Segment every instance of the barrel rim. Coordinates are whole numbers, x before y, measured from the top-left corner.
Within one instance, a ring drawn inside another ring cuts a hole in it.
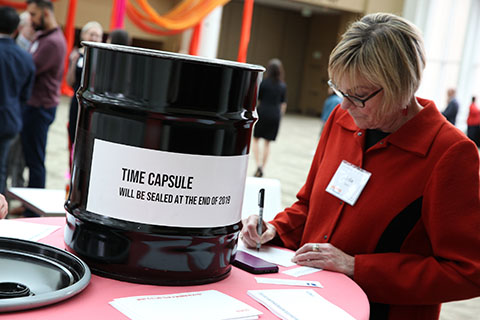
[[[171,52],[150,49],[130,46],[112,44],[86,41],[82,41],[81,44],[86,47],[96,48],[101,49],[132,54],[136,54],[153,57],[167,59],[176,59],[191,62],[197,62],[210,64],[245,69],[251,71],[265,72],[265,68],[263,66],[220,59],[203,57]]]

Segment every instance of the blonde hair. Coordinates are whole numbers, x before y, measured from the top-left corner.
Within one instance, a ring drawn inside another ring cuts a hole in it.
[[[93,28],[96,28],[100,30],[103,35],[103,28],[101,24],[99,22],[95,21],[91,21],[89,22],[88,22],[82,27],[81,32],[81,39],[85,33],[89,30]]]
[[[30,23],[30,13],[26,11],[23,11],[19,16],[20,19],[19,26],[20,27],[24,26]]]
[[[423,71],[425,67],[425,52],[421,33],[418,28],[408,21],[395,15],[386,13],[373,13],[365,16],[358,21],[354,22],[342,36],[340,41],[330,55],[328,70],[329,75],[333,82],[338,83],[345,75],[353,84],[358,77],[362,77],[373,85],[383,88],[384,93],[383,104],[378,111],[380,115],[393,111],[392,109],[404,109],[419,87]]]

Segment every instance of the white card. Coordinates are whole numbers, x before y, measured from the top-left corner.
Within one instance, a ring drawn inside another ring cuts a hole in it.
[[[276,290],[248,290],[248,295],[265,306],[274,314],[281,319],[287,320],[310,319],[348,320],[355,320],[352,316],[342,309],[322,297],[313,289],[280,289]]]
[[[309,267],[305,266],[301,266],[301,267],[291,269],[283,271],[281,272],[283,273],[294,277],[298,277],[310,274],[321,271],[324,269]]]
[[[243,302],[232,297],[215,290],[205,290],[207,291],[187,292],[175,294],[140,296],[120,298],[110,302],[111,305],[131,319],[134,320],[154,320],[161,319],[184,320],[196,319],[201,320],[242,319],[255,319],[262,313]]]
[[[251,249],[246,247],[243,241],[238,241],[238,245],[237,250],[246,252],[259,258],[272,263],[286,267],[290,267],[295,265],[292,260],[296,252],[277,248],[267,245],[262,245],[259,251],[255,249]]]
[[[323,285],[318,281],[299,280],[285,279],[272,278],[262,277],[255,277],[257,283],[268,284],[288,285],[297,286],[303,286],[319,288],[323,288]]]
[[[5,219],[0,221],[0,236],[5,237],[15,238],[24,240],[37,241],[47,236],[60,228],[59,226],[48,225],[18,221],[14,219]]]
[[[343,160],[334,175],[327,187],[326,191],[349,204],[353,206],[363,190],[371,175],[371,173],[352,164],[344,160]]]

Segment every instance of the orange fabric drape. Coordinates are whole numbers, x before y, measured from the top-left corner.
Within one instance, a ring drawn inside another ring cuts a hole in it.
[[[226,3],[231,0],[185,0],[181,2],[169,12],[161,16],[152,8],[146,0],[127,0],[126,5],[126,12],[128,17],[136,26],[144,31],[157,35],[170,35],[178,33],[194,26],[194,29],[190,43],[189,53],[193,55],[197,55],[199,46],[200,37],[202,22],[203,18],[218,6]]]
[[[143,21],[150,21],[148,17],[145,16],[128,1],[127,0],[126,7],[126,13],[129,19],[139,28],[146,32],[157,35],[161,35],[165,36],[177,34],[185,30],[163,30],[155,28],[151,26]]]
[[[117,23],[116,20],[117,16],[117,12],[118,2],[117,0],[113,0],[111,15],[110,21],[110,25],[109,30],[114,30]]]
[[[66,76],[68,69],[69,61],[69,57],[73,47],[75,35],[75,20],[77,4],[77,0],[70,0],[68,8],[67,17],[64,29],[64,32],[67,43],[67,52],[64,63],[65,68],[64,69],[64,74],[61,86],[61,93],[69,96],[73,96],[74,93],[72,88],[66,83]]]
[[[190,43],[189,54],[192,55],[198,55],[198,51],[199,47],[200,37],[202,26],[202,21],[196,25],[193,31]]]
[[[179,32],[190,27],[195,26],[190,45],[189,53],[194,55],[198,54],[199,43],[201,27],[201,22],[205,16],[218,6],[229,2],[229,0],[184,0],[168,13],[161,16],[151,7],[147,0],[127,0],[126,4],[128,17],[140,28],[144,31],[159,35],[167,35],[172,34],[174,30]],[[245,0],[242,19],[242,23],[239,47],[237,61],[242,62],[246,62],[251,29],[254,4],[254,0]]]
[[[149,4],[146,0],[127,0],[136,3],[146,14],[149,21],[165,29],[174,30],[186,29],[196,25],[209,13],[218,6],[228,2],[231,0],[185,0],[182,2],[170,12],[164,16],[160,16]]]
[[[24,1],[19,2],[6,0],[0,0],[0,5],[3,6],[7,6],[15,8],[21,10],[25,10],[27,5],[26,6],[26,2]]]
[[[245,0],[244,4],[241,33],[239,48],[237,60],[239,62],[246,62],[249,41],[250,39],[250,35],[252,18],[253,14],[254,0]]]
[[[112,13],[111,11],[110,29],[108,30],[123,29],[124,27],[124,18],[126,11],[126,7],[127,3],[126,0],[113,0]]]
[[[124,22],[126,7],[126,0],[117,0],[117,4],[116,21],[115,29],[123,29],[124,27]]]

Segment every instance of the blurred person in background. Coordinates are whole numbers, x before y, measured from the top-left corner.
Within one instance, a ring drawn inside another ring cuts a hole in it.
[[[446,108],[442,113],[447,119],[448,121],[454,125],[455,125],[456,121],[456,119],[459,107],[459,104],[456,98],[456,90],[453,88],[451,88],[447,90],[447,101],[448,103]]]
[[[25,107],[23,114],[24,125],[21,133],[23,150],[27,167],[29,171],[28,188],[45,188],[46,179],[45,158],[48,130],[55,118],[56,111],[60,96],[60,87],[64,70],[64,62],[66,54],[66,43],[64,35],[55,18],[52,2],[47,0],[27,0],[27,10],[30,14],[33,28],[37,31],[36,36],[29,50],[32,55],[36,67],[35,80],[32,95]],[[25,210],[23,215],[29,217],[38,216],[34,211]]]
[[[69,59],[70,61],[66,78],[67,83],[72,87],[75,93],[76,93],[80,86],[81,77],[84,61],[84,47],[74,48],[71,53]],[[91,21],[86,23],[81,30],[80,37],[80,41],[101,42],[103,37],[103,29],[99,22]],[[74,95],[71,100],[70,105],[68,129],[69,143],[69,149],[71,154],[72,147],[75,140],[75,136],[78,113],[78,101],[76,95]],[[70,161],[70,167],[71,165],[71,159]]]
[[[14,34],[17,30],[20,19],[14,8],[3,6],[0,9],[0,194],[5,194],[7,171],[7,160],[11,144],[22,129],[22,106],[30,97],[34,80],[35,68],[31,55],[24,50],[17,46],[13,38]]]
[[[467,136],[473,141],[474,141],[478,148],[479,146],[480,148],[480,111],[477,106],[476,103],[476,97],[472,97],[472,101],[469,108],[469,114],[467,120]]]
[[[254,127],[253,136],[252,150],[257,167],[255,177],[262,177],[269,156],[270,142],[275,141],[279,129],[281,118],[285,113],[287,107],[286,98],[287,87],[284,81],[284,73],[282,63],[278,58],[270,60],[266,69],[265,76],[260,85],[258,99],[258,105],[257,110],[258,116],[258,120]],[[264,141],[263,151],[260,150],[260,140]]]
[[[324,126],[327,121],[329,116],[335,107],[341,103],[343,99],[339,96],[329,87],[328,90],[328,96],[324,102],[324,104],[322,109],[322,113],[321,117],[322,121],[322,132]]]
[[[15,40],[17,44],[18,45],[23,49],[28,51],[31,44],[35,36],[35,31],[32,26],[31,22],[31,18],[29,13],[25,11],[25,12],[21,13],[20,16],[20,22],[18,28],[18,32]]]
[[[114,29],[108,36],[106,42],[107,43],[111,44],[124,45],[130,46],[131,44],[131,39],[127,31],[126,31],[122,29]]]
[[[18,134],[13,141],[8,155],[7,168],[7,177],[10,177],[11,181],[11,187],[25,187],[25,181],[23,175],[25,167],[25,163],[20,134]],[[26,51],[28,51],[32,41],[35,36],[35,30],[32,28],[30,14],[25,11],[20,14],[20,22],[17,30],[17,34],[15,40],[18,46],[19,46]]]

